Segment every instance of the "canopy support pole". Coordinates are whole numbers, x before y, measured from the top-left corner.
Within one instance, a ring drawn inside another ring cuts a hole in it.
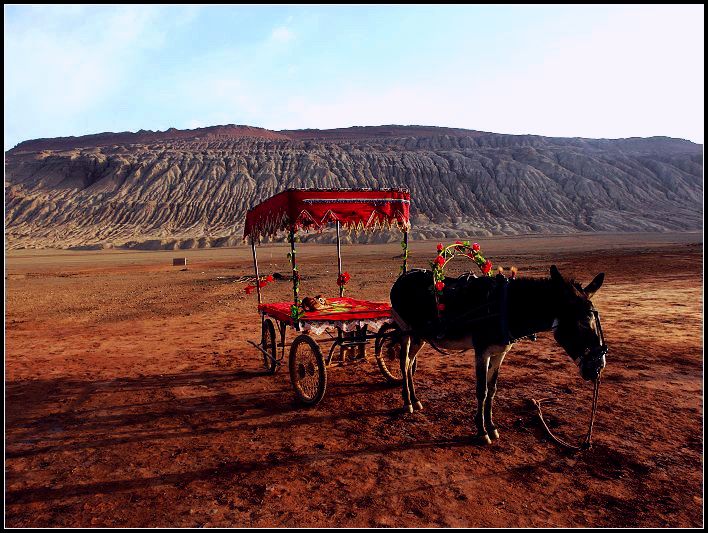
[[[296,263],[295,236],[295,232],[293,228],[291,228],[289,237],[291,246],[291,260],[292,270],[293,292],[294,297],[293,301],[295,306],[299,305],[298,273]]]
[[[337,255],[338,261],[338,282],[341,277],[342,273],[342,261],[341,254],[340,231],[340,223],[338,219],[336,222]],[[343,297],[344,290],[344,286],[340,284],[339,287],[339,293],[340,297]]]
[[[409,231],[405,230],[403,236],[403,252],[404,256],[403,261],[403,273],[405,274],[407,271],[408,248],[408,232]]]
[[[258,305],[260,306],[262,302],[261,297],[261,293],[259,271],[258,267],[257,258],[256,245],[253,236],[251,236],[251,244],[255,275],[256,277],[256,282],[255,282],[257,293]]]

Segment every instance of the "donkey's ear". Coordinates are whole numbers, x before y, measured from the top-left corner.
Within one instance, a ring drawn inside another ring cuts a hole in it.
[[[603,283],[604,279],[604,273],[599,273],[593,280],[593,281],[584,288],[583,291],[587,296],[589,299],[599,290]]]
[[[564,281],[562,276],[556,266],[557,265],[552,265],[550,268],[551,279],[556,282],[562,282]]]

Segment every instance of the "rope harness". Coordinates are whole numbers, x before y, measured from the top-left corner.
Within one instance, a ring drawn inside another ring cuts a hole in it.
[[[535,405],[540,420],[549,437],[557,444],[568,449],[578,451],[582,451],[590,449],[592,445],[591,441],[594,421],[596,415],[602,369],[601,368],[595,380],[594,387],[592,405],[587,435],[584,441],[579,445],[571,444],[555,435],[553,433],[544,419],[542,411],[542,403],[558,401],[555,397],[539,399],[531,398],[531,402]],[[589,351],[585,355],[595,358],[603,358],[609,349],[605,343],[600,321],[599,313],[594,309],[594,313],[600,339],[600,346]]]
[[[495,298],[490,298],[482,304],[471,309],[455,317],[451,320],[446,317],[442,320],[439,319],[435,327],[438,333],[425,339],[433,349],[444,355],[451,355],[450,353],[437,346],[434,339],[439,340],[445,338],[445,332],[451,328],[474,324],[497,317],[499,318],[500,334],[500,343],[507,345],[525,339],[536,340],[536,333],[547,329],[537,329],[517,335],[512,334],[509,327],[508,312],[508,289],[510,280],[502,275],[498,275],[494,278],[498,292]],[[480,317],[478,313],[483,310],[487,310]]]
[[[600,376],[595,381],[592,406],[588,430],[585,440],[579,445],[574,445],[569,443],[553,434],[546,422],[543,416],[542,409],[542,403],[556,401],[559,399],[553,397],[549,398],[537,399],[531,398],[531,400],[536,407],[539,418],[544,428],[550,437],[556,444],[569,449],[577,451],[583,451],[591,448],[592,431],[597,408],[597,403],[599,394]]]

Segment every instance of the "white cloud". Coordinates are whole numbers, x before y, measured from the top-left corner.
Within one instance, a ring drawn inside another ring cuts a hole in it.
[[[93,7],[76,6],[54,7],[47,6],[40,8],[23,8],[5,28],[5,106],[6,110],[5,135],[15,139],[25,139],[40,136],[86,134],[87,115],[107,105],[112,98],[126,93],[130,76],[145,50],[158,48],[164,44],[165,34],[158,22],[162,14],[160,9],[151,6]],[[186,16],[181,19],[184,24],[189,20]]]
[[[142,6],[22,8],[23,17],[5,27],[5,132],[15,139],[97,132],[89,118],[99,110],[110,113],[112,103],[142,99],[160,110],[136,128],[199,127],[233,122],[276,129],[322,128],[387,124],[422,124],[457,127],[499,132],[567,136],[608,137],[659,135],[680,136],[703,142],[703,17],[678,6],[617,8],[605,22],[574,32],[566,30],[553,37],[554,49],[547,50],[533,42],[516,51],[518,58],[501,57],[476,71],[472,58],[478,49],[450,49],[450,56],[387,76],[352,75],[347,61],[358,61],[357,55],[339,56],[336,47],[324,55],[307,47],[309,37],[322,28],[290,17],[275,27],[263,25],[255,42],[234,41],[231,47],[209,51],[204,57],[187,56],[179,68],[155,72],[154,92],[141,91],[140,80],[130,79],[145,55],[169,44],[169,28],[190,23],[197,14],[196,8],[169,11],[170,21],[166,21],[165,9]],[[381,62],[396,59],[382,56]]]
[[[194,129],[207,127],[212,125],[205,122],[204,120],[200,119],[194,119],[187,121],[187,122],[184,127],[188,129]]]
[[[553,53],[538,58],[525,68],[505,73],[475,88],[472,92],[481,102],[493,102],[492,106],[480,109],[478,117],[486,127],[504,127],[507,131],[563,136],[614,137],[659,135],[683,136],[699,142],[703,142],[703,18],[675,17],[675,9],[657,8],[646,6],[640,9],[630,8],[618,12],[603,25],[581,36],[573,36],[561,42]]]
[[[279,43],[287,43],[291,41],[295,38],[294,32],[289,28],[285,26],[280,26],[273,29],[270,36],[270,40]]]
[[[676,16],[673,10],[647,7],[620,11],[605,23],[579,35],[569,35],[547,54],[533,56],[518,65],[482,72],[456,67],[423,81],[413,78],[367,85],[348,86],[344,79],[340,90],[288,96],[284,105],[267,118],[269,128],[337,127],[372,124],[423,124],[467,128],[493,132],[555,136],[618,137],[662,135],[687,138],[702,144],[704,133],[703,17]]]

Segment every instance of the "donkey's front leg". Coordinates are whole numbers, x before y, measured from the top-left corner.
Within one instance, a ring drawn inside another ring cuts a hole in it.
[[[401,339],[401,348],[399,360],[400,364],[401,372],[403,378],[402,383],[402,395],[404,404],[403,409],[403,413],[413,413],[414,409],[411,403],[411,398],[409,386],[409,381],[407,378],[410,365],[410,359],[411,337],[408,335]]]
[[[477,431],[474,441],[480,444],[489,444],[491,441],[486,431],[484,422],[485,404],[487,393],[487,374],[489,363],[489,357],[486,351],[482,352],[476,349],[475,356],[476,390],[477,406],[477,411],[474,418]]]

